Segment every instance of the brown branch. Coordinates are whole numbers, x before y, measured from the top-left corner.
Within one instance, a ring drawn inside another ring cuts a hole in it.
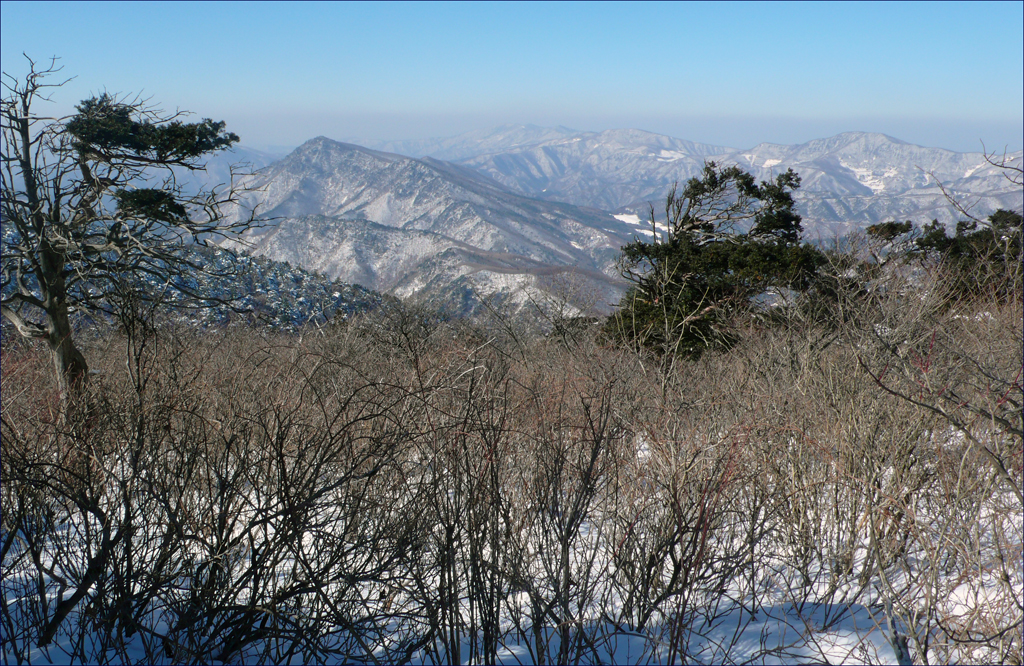
[[[1024,504],[1024,493],[1013,480],[998,457],[975,437],[968,427],[941,407],[923,402],[894,389],[887,385],[871,371],[861,356],[857,354],[858,362],[863,370],[873,379],[877,386],[890,395],[899,398],[942,417],[972,442],[995,469],[997,474],[1013,491]]]

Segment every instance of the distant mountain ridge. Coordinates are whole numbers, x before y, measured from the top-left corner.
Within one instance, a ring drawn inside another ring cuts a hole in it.
[[[455,161],[493,152],[501,152],[545,142],[580,135],[581,131],[560,126],[552,128],[541,127],[528,125],[505,125],[486,130],[469,132],[454,137],[396,141],[373,141],[360,144],[372,149],[419,158],[429,157],[446,161]]]
[[[916,146],[882,134],[850,132],[794,146],[764,144],[726,156],[723,161],[737,164],[762,179],[784,168],[794,168],[804,181],[798,198],[801,211],[813,229],[843,233],[883,221],[911,219],[920,223],[936,219],[948,225],[958,219],[958,213],[945,197],[939,184],[983,216],[1000,208],[1020,210],[1024,203],[1024,193],[1005,178],[1004,171],[988,163],[983,153],[963,153],[942,149]],[[1022,152],[1006,155],[1011,164],[1021,165]]]
[[[842,234],[890,219],[912,219],[920,223],[936,219],[949,225],[958,217],[939,187],[939,183],[983,216],[999,208],[1020,210],[1024,205],[1024,194],[1005,180],[1002,171],[985,162],[984,152],[966,153],[914,145],[883,134],[864,132],[848,132],[795,145],[763,143],[745,150],[703,144],[638,130],[584,132],[563,127],[547,128],[530,125],[509,125],[443,139],[379,142],[373,145],[399,153],[437,160],[450,160],[524,196],[646,217],[649,203],[658,211],[670,187],[697,175],[705,160],[741,166],[763,180],[792,167],[803,179],[796,198],[808,233],[822,235]],[[257,168],[267,163],[267,155],[254,151],[257,159],[248,159]],[[1022,151],[1007,154],[1010,163],[1021,165]],[[211,183],[227,168],[215,169],[211,162]]]
[[[508,187],[525,195],[614,211],[656,197],[664,198],[672,182],[690,177],[699,172],[706,160],[734,149],[679,139],[640,130],[628,129],[579,133],[499,151],[493,151],[462,159],[456,162],[487,174]]]
[[[474,156],[460,158],[456,162],[486,174],[515,191],[530,196],[622,213],[645,214],[649,203],[657,210],[674,182],[682,183],[698,174],[706,160],[738,165],[764,180],[791,167],[801,175],[803,185],[796,197],[808,231],[812,233],[844,233],[889,219],[955,221],[956,214],[938,186],[972,199],[978,210],[991,212],[998,208],[1022,208],[1024,196],[1002,177],[1002,172],[987,163],[983,153],[967,153],[917,146],[879,133],[849,132],[792,146],[765,143],[746,150],[701,144],[638,130],[566,133],[546,139],[541,127],[531,129],[536,141],[494,149],[502,144],[496,130],[489,135],[490,145]],[[1007,157],[1019,165],[1022,153],[1018,151]],[[448,144],[462,146],[463,140],[456,136]]]

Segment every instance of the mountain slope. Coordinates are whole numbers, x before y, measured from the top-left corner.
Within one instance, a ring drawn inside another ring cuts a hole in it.
[[[284,330],[297,330],[311,323],[317,325],[336,318],[345,319],[352,315],[372,310],[388,302],[388,297],[356,285],[327,278],[324,274],[307,270],[295,265],[240,253],[236,255],[216,248],[186,245],[181,255],[190,265],[190,270],[174,273],[169,284],[152,273],[138,272],[133,276],[140,281],[133,287],[148,293],[153,299],[162,301],[161,316],[200,327],[227,325],[236,322],[250,322]],[[6,253],[8,248],[20,243],[20,238],[12,225],[3,225],[0,231],[0,247]],[[82,321],[110,321],[109,316],[94,312],[75,315]],[[12,281],[3,283],[4,297],[9,296],[16,288]],[[103,307],[115,311],[116,307],[108,301]],[[6,336],[9,323],[4,317],[3,324]],[[202,295],[198,300],[188,294]]]
[[[377,290],[396,290],[405,295],[431,300],[447,297],[445,284],[461,278],[482,295],[508,290],[510,282],[529,293],[544,289],[539,278],[551,272],[576,271],[603,302],[616,301],[622,289],[615,266],[620,247],[631,239],[633,228],[603,212],[522,197],[469,169],[431,159],[421,160],[376,151],[319,137],[310,141],[245,183],[259,190],[244,196],[244,206],[230,214],[238,216],[256,205],[262,217],[273,221],[264,228],[250,233],[244,240],[254,253],[290,262]]]

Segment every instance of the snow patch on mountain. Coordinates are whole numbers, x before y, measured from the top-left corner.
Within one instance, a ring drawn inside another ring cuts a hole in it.
[[[885,191],[892,180],[899,173],[897,167],[890,167],[886,169],[881,173],[874,169],[854,166],[839,160],[839,163],[842,167],[852,171],[858,180],[877,194]]]
[[[671,162],[686,158],[688,155],[681,151],[675,151],[662,149],[658,155],[658,160],[664,162]]]

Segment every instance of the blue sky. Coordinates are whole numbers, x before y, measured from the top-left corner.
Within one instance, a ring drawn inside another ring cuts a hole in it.
[[[1022,148],[1024,130],[1024,3],[680,4],[554,4],[88,3],[2,2],[2,70],[18,76],[26,71],[23,52],[40,61],[59,55],[67,75],[78,77],[55,95],[54,114],[97,91],[141,93],[163,107],[186,109],[227,122],[247,146],[294,146],[318,134],[340,139],[401,139],[451,135],[511,122],[594,130],[633,127],[707,143],[746,148],[762,141],[797,143],[849,130],[880,131],[917,144],[963,150]]]

